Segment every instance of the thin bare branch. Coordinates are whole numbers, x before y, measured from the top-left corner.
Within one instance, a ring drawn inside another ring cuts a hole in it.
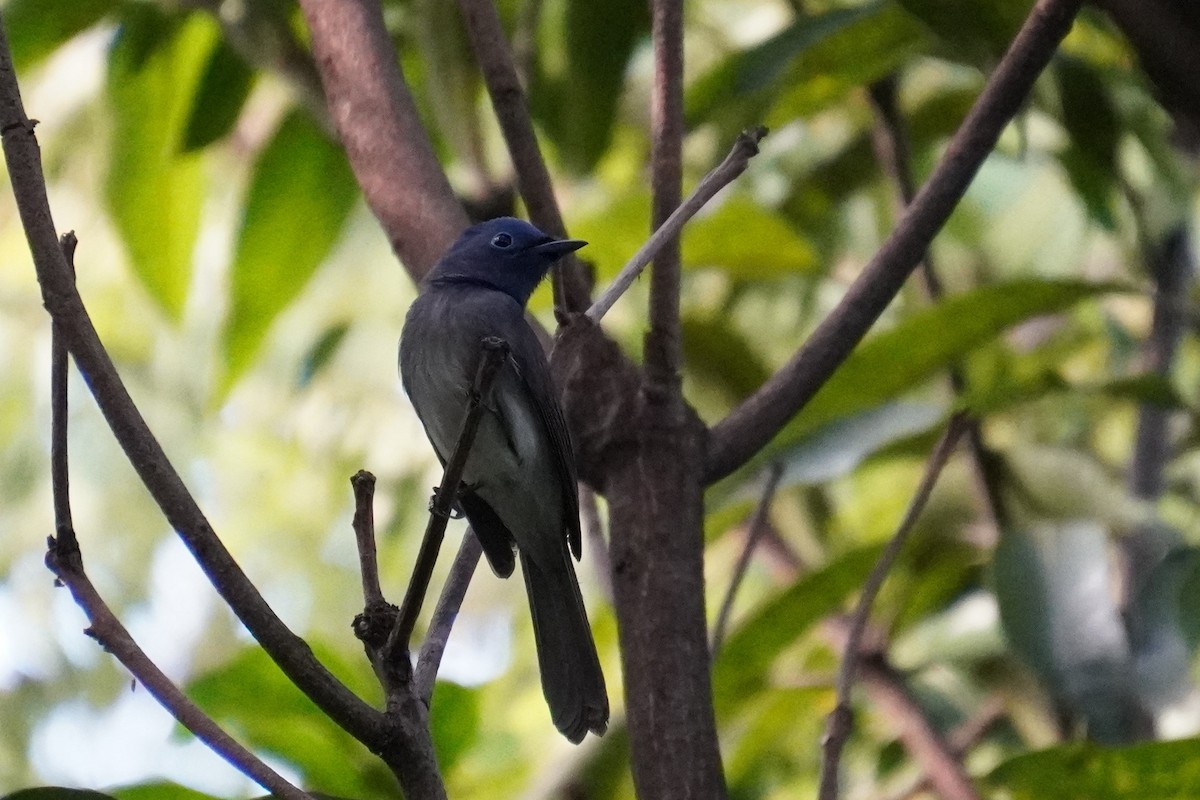
[[[896,532],[884,550],[867,579],[854,612],[851,617],[837,683],[837,705],[829,717],[823,747],[819,800],[837,800],[839,788],[839,763],[842,749],[852,729],[851,693],[859,663],[862,642],[872,604],[908,538],[964,428],[964,418],[956,414],[951,420],[929,459],[924,475]]]
[[[518,187],[533,223],[545,232],[556,237],[565,237],[567,233],[555,196],[549,171],[542,156],[528,107],[527,98],[493,0],[458,0],[472,48],[479,65],[515,170]],[[587,292],[577,260],[573,255],[559,261],[552,271],[555,307],[557,314],[584,309],[587,303]]]
[[[381,224],[404,267],[416,278],[423,276],[469,222],[438,161],[399,66],[398,56],[386,29],[378,0],[299,0],[312,37],[312,47],[334,124],[368,204]]]
[[[0,30],[0,131],[10,180],[41,287],[44,302],[113,433],[148,490],[225,601],[289,678],[339,725],[372,748],[382,747],[387,735],[382,715],[357,697],[316,660],[310,648],[277,617],[213,531],[131,399],[97,335],[80,298],[58,240],[48,202],[33,122],[25,116],[6,38]]]
[[[989,730],[1005,717],[1006,713],[1003,702],[999,697],[993,697],[976,712],[949,732],[946,743],[957,763],[961,763],[962,759],[985,737]],[[909,800],[934,787],[933,783],[928,774],[924,774],[905,788],[887,795],[890,800]],[[944,796],[953,797],[953,793],[943,789],[940,793]]]
[[[430,583],[448,520],[454,512],[463,473],[493,382],[508,356],[508,345],[498,337],[486,337],[481,343],[481,356],[454,451],[446,463],[442,480],[431,501],[430,516],[411,579],[392,630],[380,654],[383,664],[402,681],[407,678],[410,669],[409,648],[412,633]],[[389,690],[399,685],[398,680]]]
[[[413,680],[415,695],[428,706],[431,700],[438,672],[451,631],[482,554],[482,548],[473,530],[468,527],[447,577],[429,624],[419,654]]]
[[[744,172],[750,159],[759,152],[758,145],[767,134],[767,128],[759,126],[742,132],[723,161],[703,178],[689,197],[678,207],[629,260],[609,286],[587,311],[587,316],[594,321],[599,321],[634,282],[667,242],[678,236],[685,224],[710,200],[723,188]]]
[[[1069,29],[1083,0],[1039,0],[962,125],[953,137],[941,162],[882,246],[828,317],[824,320],[791,359],[761,387],[710,431],[706,476],[710,483],[732,473],[763,447],[805,405],[855,347],[903,285],[958,202],[1005,127],[1026,98],[1034,82]]]
[[[713,632],[711,650],[711,657],[715,662],[723,641],[737,592],[747,571],[752,556],[758,543],[769,528],[769,516],[770,508],[783,473],[783,465],[775,462],[768,470],[762,494],[750,520],[746,527],[746,541],[735,565],[729,587],[722,603]]]
[[[916,193],[908,135],[897,101],[897,80],[894,74],[871,84],[869,93],[877,121],[873,139],[877,157],[895,185],[901,212],[912,203]],[[1006,516],[993,456],[986,445],[980,420],[970,418],[964,435],[971,458],[973,483],[978,502],[993,530],[998,531],[1005,523]],[[926,250],[918,267],[927,299],[937,301],[944,296],[944,288],[931,252]],[[957,365],[950,368],[946,377],[955,397],[962,397],[967,391],[967,379]]]
[[[188,698],[158,667],[139,646],[105,603],[83,571],[79,558],[61,558],[61,543],[51,537],[46,560],[48,566],[87,615],[90,625],[86,632],[125,667],[171,715],[211,749],[274,796],[288,800],[311,800],[310,795],[293,785],[235,740]]]

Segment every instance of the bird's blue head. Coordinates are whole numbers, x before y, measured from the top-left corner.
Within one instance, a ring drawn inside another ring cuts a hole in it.
[[[568,239],[559,240],[547,235],[526,221],[510,217],[500,217],[467,228],[432,269],[428,277],[431,284],[470,283],[484,285],[506,293],[524,306],[553,263],[563,256],[584,246],[587,242]]]

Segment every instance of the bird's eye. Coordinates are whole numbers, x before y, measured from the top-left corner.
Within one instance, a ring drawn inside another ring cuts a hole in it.
[[[507,233],[500,233],[492,238],[491,242],[492,246],[503,249],[505,249],[511,246],[513,241],[511,236]]]

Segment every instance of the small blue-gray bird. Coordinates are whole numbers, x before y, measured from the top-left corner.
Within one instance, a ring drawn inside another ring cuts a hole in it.
[[[605,731],[609,715],[606,688],[572,562],[581,552],[576,474],[569,435],[554,391],[543,349],[523,316],[527,300],[554,262],[586,242],[551,238],[523,220],[505,217],[469,227],[432,268],[404,323],[399,357],[402,382],[442,463],[449,459],[455,447],[486,336],[506,341],[510,353],[497,374],[464,470],[459,502],[497,576],[508,577],[515,567],[514,546],[521,563],[531,610],[543,691],[555,726],[575,744],[590,730],[598,735]]]

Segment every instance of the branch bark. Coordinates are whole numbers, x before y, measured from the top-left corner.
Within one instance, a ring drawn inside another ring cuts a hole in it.
[[[528,108],[527,98],[493,0],[458,0],[466,29],[514,167],[518,187],[532,222],[543,231],[555,237],[566,238],[567,232],[554,193],[549,171],[542,156]],[[573,254],[557,262],[552,271],[556,312],[561,314],[582,310],[588,304],[587,289],[577,258]]]
[[[334,125],[368,203],[386,233],[396,255],[414,278],[421,278],[469,222],[436,157],[402,73],[377,0],[299,0],[312,37],[312,47]]]
[[[903,285],[967,189],[973,177],[1069,29],[1083,0],[1039,0],[961,127],[954,136],[941,162],[914,200],[890,236],[855,281],[835,310],[823,321],[792,358],[759,389],[710,431],[706,480],[711,483],[733,472],[764,446],[814,395],[854,348]]]

